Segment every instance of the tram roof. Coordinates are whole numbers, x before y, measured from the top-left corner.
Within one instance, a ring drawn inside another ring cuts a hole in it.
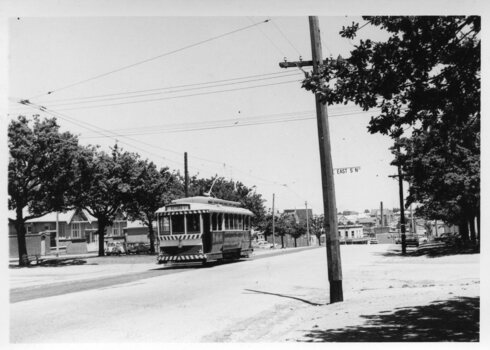
[[[237,202],[229,201],[216,198],[200,196],[190,197],[175,200],[171,202],[171,204],[158,209],[156,213],[163,213],[169,215],[176,215],[186,213],[207,213],[211,212],[236,214],[247,215],[255,215],[247,209],[241,207],[241,203]],[[179,204],[188,206],[188,208],[178,208]],[[167,210],[170,208],[174,207],[175,209]]]

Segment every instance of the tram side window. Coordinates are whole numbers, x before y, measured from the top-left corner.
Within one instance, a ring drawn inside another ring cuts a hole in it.
[[[249,228],[249,218],[248,216],[244,216],[244,230],[248,230]]]
[[[187,218],[187,233],[200,233],[200,215],[198,214],[191,214],[186,216]]]
[[[223,229],[223,214],[216,214],[217,218],[217,229],[218,231],[222,231]]]
[[[160,221],[160,230],[161,234],[165,235],[169,235],[170,233],[170,221],[168,216],[163,216],[165,217],[160,218],[159,223]]]
[[[225,214],[225,230],[231,230],[231,220],[232,222],[231,214]]]
[[[212,224],[211,229],[214,231],[216,231],[218,226],[218,214],[216,213],[212,213],[211,216],[211,226]]]
[[[184,222],[184,216],[182,215],[175,215],[173,216],[172,217],[171,223],[172,225],[172,233],[175,234],[184,234],[185,229]]]
[[[238,228],[241,230],[243,230],[243,217],[244,216],[240,215],[238,217]]]

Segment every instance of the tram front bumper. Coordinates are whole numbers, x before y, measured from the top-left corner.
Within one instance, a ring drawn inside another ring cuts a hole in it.
[[[204,254],[183,254],[181,255],[159,255],[158,258],[158,263],[177,262],[198,262],[206,260],[206,255]]]

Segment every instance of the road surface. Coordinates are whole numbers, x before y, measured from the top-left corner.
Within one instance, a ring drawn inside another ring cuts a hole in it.
[[[359,315],[386,309],[426,304],[434,300],[458,296],[479,296],[479,259],[477,255],[431,259],[422,257],[402,258],[386,254],[386,245],[373,246],[342,246],[345,302],[328,305],[328,287],[325,249],[313,249],[300,252],[205,268],[186,269],[177,273],[169,273],[101,286],[92,285],[90,289],[10,303],[10,341],[14,343],[103,342],[261,342],[296,340],[323,321],[328,327],[346,326],[361,322]]]

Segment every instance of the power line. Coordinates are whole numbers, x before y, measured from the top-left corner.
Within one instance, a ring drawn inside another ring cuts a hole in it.
[[[96,108],[112,106],[133,104],[136,103],[141,103],[158,101],[174,99],[189,97],[206,95],[233,91],[246,90],[255,88],[260,87],[265,87],[270,86],[287,84],[300,82],[302,80],[289,80],[289,81],[267,84],[257,85],[232,89],[228,89],[215,91],[191,94],[176,96],[161,98],[148,99],[135,101],[106,104],[91,106],[79,107],[71,108],[67,108],[59,109],[64,111],[71,110],[91,109]]]
[[[297,49],[289,39],[282,31],[277,24],[273,21],[270,22],[273,24],[273,25],[281,34],[285,39],[298,54],[300,57],[301,55],[301,54],[298,49]]]
[[[51,103],[56,102],[60,102],[78,100],[92,99],[96,98],[109,97],[121,95],[126,95],[158,91],[191,87],[198,86],[220,83],[261,77],[265,79],[271,79],[275,78],[274,76],[287,76],[284,71],[279,71],[281,72],[276,72],[252,75],[226,79],[211,81],[188,84],[171,86],[140,90],[103,94],[89,96],[85,96],[69,98],[50,100],[51,101],[46,100],[36,101],[36,103],[43,103],[47,102]],[[269,76],[272,76],[274,77],[264,78]]]
[[[161,91],[162,90],[168,90],[171,88],[163,88],[158,92],[150,92],[132,96],[114,97],[99,98],[94,100],[86,100],[89,98],[82,98],[87,101],[62,102],[60,103],[52,103],[55,101],[48,102],[48,106],[61,106],[68,105],[85,104],[101,102],[108,101],[121,100],[132,99],[142,97],[165,94],[171,94],[189,91],[206,89],[224,86],[227,86],[259,81],[275,79],[292,76],[296,76],[300,73],[296,72],[295,73],[286,75],[269,77],[259,78],[232,82],[217,84],[206,86],[195,87],[183,88],[179,90]]]
[[[194,131],[211,130],[229,128],[235,128],[249,126],[290,122],[306,120],[315,118],[315,115],[303,115],[306,113],[301,113],[298,115],[294,115],[277,119],[270,118],[263,120],[261,120],[256,117],[247,120],[239,119],[241,120],[233,119],[211,121],[207,123],[189,123],[186,125],[172,125],[162,126],[158,129],[152,128],[152,130],[139,132],[137,131],[126,133],[119,133],[114,135],[119,136],[138,136],[158,134]],[[336,117],[372,113],[376,111],[353,111],[351,112],[339,113],[335,114],[333,113],[328,116],[330,117]],[[87,139],[94,138],[100,138],[96,136],[83,137]],[[309,111],[308,110],[307,114],[314,113]]]
[[[285,57],[287,56],[275,43],[260,27],[257,27],[257,28],[261,33],[272,45],[281,55]],[[253,23],[254,23],[252,19],[250,17],[246,17]]]
[[[48,95],[63,90],[91,81],[107,76],[111,74],[143,64],[163,57],[171,55],[202,44],[239,32],[256,26],[270,21],[268,19],[261,22],[250,25],[231,31],[197,42],[165,53],[124,66],[86,79],[75,82],[47,92],[36,96],[31,97],[28,99],[33,99],[41,96]]]

